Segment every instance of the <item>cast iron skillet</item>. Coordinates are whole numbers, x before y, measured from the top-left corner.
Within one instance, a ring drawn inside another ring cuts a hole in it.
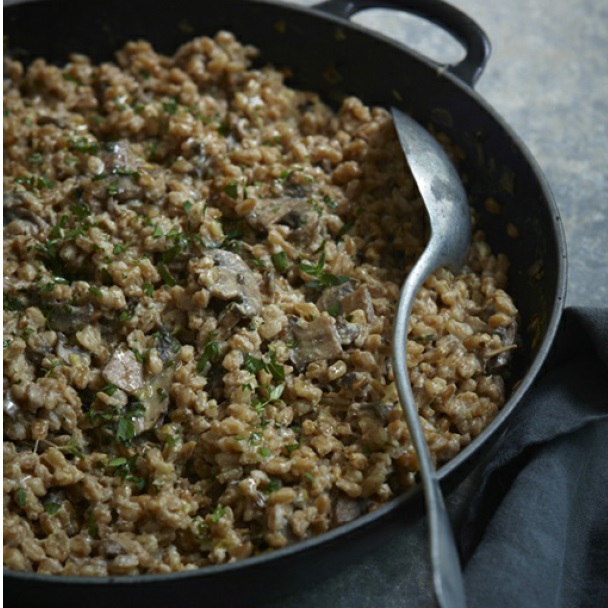
[[[25,61],[41,56],[58,63],[64,62],[71,51],[89,54],[95,61],[106,60],[127,40],[145,37],[161,52],[173,53],[177,46],[196,35],[213,35],[219,29],[231,29],[241,41],[256,45],[262,52],[259,62],[292,69],[291,86],[315,90],[335,106],[345,94],[355,94],[369,104],[397,105],[423,123],[449,135],[467,153],[463,169],[466,189],[494,251],[506,253],[511,259],[510,290],[521,313],[522,344],[515,353],[508,403],[488,429],[439,472],[445,490],[455,486],[498,438],[522,397],[540,371],[557,328],[565,298],[566,257],[563,231],[554,200],[540,171],[521,141],[472,89],[489,56],[489,43],[483,31],[463,13],[439,0],[329,0],[307,10],[278,2],[237,0],[224,1],[176,0],[155,3],[148,0],[52,0],[8,6],[4,14],[10,52]],[[14,606],[47,605],[101,607],[117,601],[137,606],[198,605],[255,605],[262,598],[310,585],[314,580],[338,570],[392,533],[401,520],[422,516],[421,492],[416,488],[374,512],[315,539],[240,562],[184,573],[107,578],[55,577],[5,571],[5,599]],[[364,8],[395,8],[422,16],[448,31],[466,47],[465,60],[454,66],[438,66],[404,46],[349,22],[350,17]],[[490,213],[484,204],[489,196],[500,204],[501,213]]]

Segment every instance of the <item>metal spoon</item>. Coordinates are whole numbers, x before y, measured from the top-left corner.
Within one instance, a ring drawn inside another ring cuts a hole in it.
[[[434,588],[437,601],[442,608],[464,608],[466,604],[462,574],[453,534],[436,472],[432,465],[411,387],[406,364],[406,352],[408,321],[415,296],[427,277],[436,269],[444,266],[456,272],[462,267],[471,238],[470,213],[467,199],[459,176],[444,150],[430,134],[411,118],[393,107],[392,114],[401,145],[427,210],[431,229],[430,239],[423,253],[408,275],[401,289],[393,336],[393,367],[400,400],[418,458],[421,478],[427,506]]]

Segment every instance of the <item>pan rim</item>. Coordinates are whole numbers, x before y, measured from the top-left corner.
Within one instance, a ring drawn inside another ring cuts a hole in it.
[[[479,106],[496,123],[520,153],[531,169],[552,219],[551,224],[553,238],[556,246],[557,260],[555,296],[546,330],[532,361],[519,383],[495,418],[473,441],[439,469],[438,476],[443,484],[477,452],[483,450],[492,438],[497,438],[501,429],[514,412],[538,376],[554,341],[565,305],[567,285],[567,254],[564,227],[554,196],[538,163],[522,140],[495,109],[475,90],[445,69],[438,68],[431,60],[405,44],[383,34],[315,8],[291,4],[282,0],[239,0],[246,3],[281,7],[285,10],[313,16],[359,33],[393,47],[435,72],[438,78],[446,78]],[[285,547],[230,563],[207,565],[196,569],[158,574],[141,574],[130,576],[106,576],[102,577],[46,574],[10,570],[4,566],[4,576],[26,582],[49,585],[62,585],[67,583],[89,588],[98,586],[115,585],[122,587],[132,585],[177,582],[187,579],[212,577],[262,566],[295,554],[310,552],[320,545],[330,545],[353,532],[371,526],[388,515],[422,498],[422,487],[417,485],[383,505],[371,513],[365,514],[350,522],[316,536]],[[31,5],[54,1],[58,3],[71,0],[6,0],[5,5],[5,16],[10,16],[11,8],[23,5]]]

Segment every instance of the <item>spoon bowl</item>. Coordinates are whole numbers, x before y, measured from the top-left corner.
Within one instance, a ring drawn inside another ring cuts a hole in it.
[[[464,263],[471,238],[471,221],[468,200],[458,173],[443,149],[430,133],[411,118],[396,108],[391,108],[392,115],[401,146],[428,213],[431,234],[426,248],[406,278],[400,293],[393,335],[393,366],[400,402],[405,414],[412,441],[418,457],[420,474],[427,506],[434,588],[437,601],[442,608],[463,608],[466,604],[461,568],[450,522],[436,472],[433,466],[413,395],[406,363],[407,359],[406,347],[409,317],[416,294],[428,276],[438,268],[446,267],[457,273]]]

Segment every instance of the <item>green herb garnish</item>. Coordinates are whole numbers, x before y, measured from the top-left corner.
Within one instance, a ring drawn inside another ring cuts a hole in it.
[[[335,286],[345,284],[349,279],[345,276],[338,276],[324,271],[326,260],[325,252],[323,251],[320,257],[314,265],[306,261],[300,262],[299,267],[305,273],[315,277],[315,280],[307,282],[306,287],[317,288],[322,288]]]
[[[216,363],[219,357],[219,353],[220,343],[215,341],[208,341],[205,346],[200,360],[197,366],[197,370],[199,373],[203,373],[208,362],[212,364]]]
[[[289,260],[286,253],[283,251],[279,252],[271,255],[272,261],[277,271],[284,272],[288,268],[289,264]]]
[[[162,103],[162,107],[165,112],[170,115],[174,115],[177,113],[178,107],[178,103],[176,99],[175,98],[171,100],[172,101]]]
[[[176,282],[165,263],[162,260],[158,265],[158,271],[162,279],[165,284],[171,287],[176,285]]]
[[[145,408],[142,403],[136,403],[131,409],[121,412],[118,417],[116,427],[116,432],[115,436],[117,441],[128,447],[130,446],[133,439],[136,435],[134,422],[143,415]]]
[[[211,516],[211,522],[216,523],[225,515],[226,511],[225,507],[224,507],[220,504],[218,504],[215,509],[212,515]]]
[[[98,537],[98,527],[93,511],[90,511],[88,516],[87,523],[87,528],[90,536],[94,538]]]
[[[45,512],[51,516],[54,516],[61,508],[61,503],[50,502],[46,502],[48,503],[45,503],[44,508]]]
[[[27,502],[26,497],[25,490],[21,487],[17,489],[15,496],[16,501],[19,507],[24,508],[25,508]]]
[[[238,196],[238,183],[234,180],[233,179],[224,189],[224,191],[231,199],[236,200]]]
[[[70,139],[68,143],[71,151],[87,154],[93,154],[99,151],[100,147],[98,141],[90,140],[85,137],[81,137],[77,139]]]

